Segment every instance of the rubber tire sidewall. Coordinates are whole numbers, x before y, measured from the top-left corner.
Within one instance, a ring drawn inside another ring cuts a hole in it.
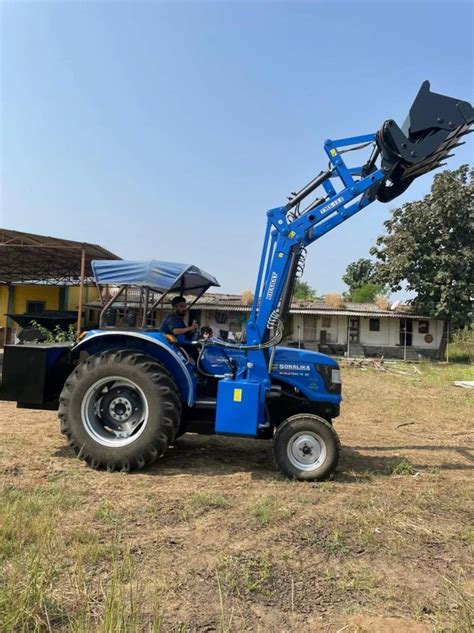
[[[159,388],[149,375],[135,366],[125,363],[111,361],[91,368],[83,367],[84,374],[76,384],[69,397],[67,417],[69,429],[76,443],[80,444],[80,450],[88,462],[87,456],[92,455],[93,459],[101,462],[100,466],[105,467],[110,463],[130,462],[131,469],[140,468],[141,464],[136,462],[141,461],[139,456],[148,454],[151,447],[163,447],[155,457],[161,456],[165,451],[169,443],[173,441],[174,435],[170,438],[162,424],[165,413]],[[148,420],[145,428],[135,441],[124,446],[111,447],[105,446],[94,440],[85,429],[81,413],[82,401],[88,389],[97,381],[111,375],[119,376],[133,381],[143,392],[147,401],[148,409]],[[145,459],[146,463],[151,460]]]

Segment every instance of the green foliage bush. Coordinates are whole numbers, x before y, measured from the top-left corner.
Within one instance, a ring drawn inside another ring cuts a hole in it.
[[[75,324],[71,324],[64,330],[57,324],[52,331],[41,325],[37,321],[33,320],[29,323],[34,327],[41,333],[44,338],[44,342],[48,343],[52,343],[75,342],[77,337]]]
[[[474,363],[474,326],[466,327],[453,334],[452,341],[449,345],[449,361],[457,363]]]

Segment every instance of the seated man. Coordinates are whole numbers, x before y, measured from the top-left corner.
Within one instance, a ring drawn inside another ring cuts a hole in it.
[[[199,324],[194,320],[191,326],[186,326],[183,318],[186,313],[186,299],[181,296],[176,296],[171,302],[173,313],[167,316],[160,325],[159,331],[165,334],[181,337],[181,340],[197,330],[199,329]]]

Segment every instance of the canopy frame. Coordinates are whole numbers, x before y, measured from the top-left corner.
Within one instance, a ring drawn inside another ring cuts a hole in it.
[[[204,271],[192,265],[180,264],[151,260],[150,262],[128,261],[117,262],[117,274],[113,275],[114,262],[102,262],[92,261],[92,268],[103,306],[100,312],[99,321],[99,328],[107,327],[104,323],[107,312],[116,300],[125,292],[124,315],[127,316],[127,300],[128,288],[134,286],[140,288],[140,299],[138,319],[140,320],[142,329],[146,329],[148,319],[159,304],[168,295],[175,292],[183,295],[197,291],[196,295],[188,307],[188,311],[203,295],[212,286],[220,286],[215,278]],[[118,286],[119,290],[109,299],[102,300],[101,286],[108,286],[111,285]],[[196,285],[187,285],[187,275],[198,275],[203,283]],[[150,306],[150,292],[160,295]],[[162,282],[159,286],[156,282],[159,277],[162,268],[163,274]],[[178,275],[172,276],[176,269],[180,270]]]

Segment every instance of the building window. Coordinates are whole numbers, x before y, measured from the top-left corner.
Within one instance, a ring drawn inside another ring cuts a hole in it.
[[[322,316],[322,327],[325,328],[330,328],[331,326],[331,317],[329,316]]]
[[[225,324],[227,320],[227,314],[222,312],[217,312],[215,316],[217,324]]]
[[[43,301],[27,301],[26,306],[26,313],[31,314],[38,314],[44,312],[45,308],[45,302]]]
[[[380,319],[378,318],[370,318],[369,323],[369,331],[379,332],[380,330]]]
[[[429,332],[429,321],[427,320],[422,320],[418,321],[418,333],[423,334],[428,334]]]

